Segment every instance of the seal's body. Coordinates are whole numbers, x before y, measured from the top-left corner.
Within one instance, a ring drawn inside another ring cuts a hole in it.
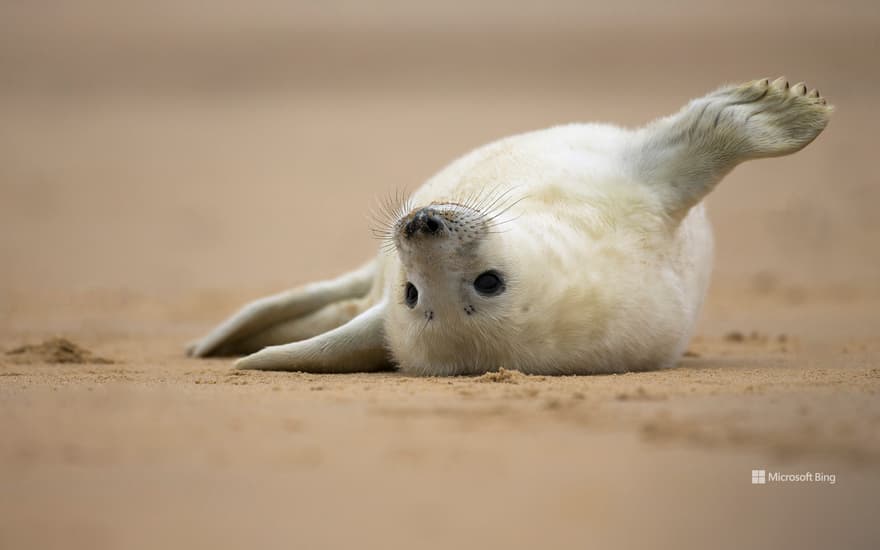
[[[603,125],[571,125],[510,137],[477,149],[456,161],[425,183],[381,230],[386,246],[376,259],[354,273],[253,302],[190,349],[197,357],[259,351],[237,362],[239,368],[339,372],[374,370],[396,364],[406,372],[431,375],[475,374],[505,368],[540,374],[575,374],[621,372],[674,366],[691,336],[708,284],[712,260],[712,235],[701,200],[739,161],[788,154],[803,148],[824,129],[831,110],[817,92],[780,80],[763,80],[722,89],[690,103],[681,112],[634,131]]]

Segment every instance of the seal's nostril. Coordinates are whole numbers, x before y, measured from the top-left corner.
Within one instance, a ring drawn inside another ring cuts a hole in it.
[[[425,221],[424,227],[427,233],[435,233],[439,230],[441,226],[441,222],[436,218],[429,215]]]
[[[410,237],[417,233],[432,235],[439,235],[445,226],[442,219],[434,214],[429,208],[423,208],[415,213],[414,218],[404,226],[404,233],[406,237]]]

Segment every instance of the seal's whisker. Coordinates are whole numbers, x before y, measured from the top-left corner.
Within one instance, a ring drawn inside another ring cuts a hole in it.
[[[460,204],[467,209],[471,210],[479,214],[481,211],[481,203],[485,200],[484,193],[485,189],[479,189],[470,192],[467,196],[463,197]]]
[[[490,226],[491,227],[484,232],[488,235],[495,234],[501,234],[510,232],[512,230],[512,226],[505,229],[500,229],[502,230],[497,229],[498,225],[501,225],[507,222],[501,222],[501,223]],[[507,221],[513,221],[512,219]]]
[[[507,212],[512,208],[530,196],[525,195],[510,204],[505,206],[502,210],[492,214],[491,217],[486,219],[487,223],[491,223]]]
[[[510,204],[507,203],[507,199],[513,198],[509,195],[518,188],[515,187],[511,187],[490,204],[489,204],[484,213],[485,219],[491,219],[502,213],[521,200],[524,196]]]
[[[515,217],[506,219],[499,221],[497,221],[491,220],[490,224],[489,224],[491,227],[495,227],[506,224],[519,219],[523,216],[520,214]]]
[[[461,205],[467,208],[472,209],[477,196],[477,191],[472,191],[465,196],[461,196],[459,201]]]
[[[482,188],[471,190],[468,194],[460,196],[460,201],[458,201],[460,205],[472,211],[480,212],[480,205],[485,199],[487,189]]]
[[[385,253],[390,253],[395,251],[396,249],[396,245],[394,241],[389,239],[384,243],[380,246],[380,250]]]
[[[482,213],[491,212],[494,207],[497,203],[505,198],[508,194],[514,190],[514,187],[509,187],[498,193],[500,185],[492,189],[475,209],[476,210]]]
[[[381,197],[371,208],[369,216],[371,220],[371,233],[373,237],[383,242],[380,248],[386,250],[396,248],[393,241],[395,225],[400,218],[408,212],[408,206],[411,199],[408,193],[402,189],[394,189]]]

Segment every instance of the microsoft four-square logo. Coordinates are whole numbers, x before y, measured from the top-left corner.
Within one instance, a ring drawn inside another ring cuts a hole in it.
[[[752,484],[766,484],[766,470],[752,470]]]

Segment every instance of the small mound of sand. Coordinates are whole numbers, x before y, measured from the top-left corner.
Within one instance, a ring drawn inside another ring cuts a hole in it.
[[[20,364],[38,364],[42,363],[57,364],[114,364],[112,360],[96,356],[91,352],[64,338],[54,338],[35,345],[26,345],[5,352],[6,359],[13,363]]]
[[[517,384],[527,379],[528,376],[517,370],[508,370],[502,367],[496,372],[489,372],[475,378],[474,381],[480,383],[506,383]]]

